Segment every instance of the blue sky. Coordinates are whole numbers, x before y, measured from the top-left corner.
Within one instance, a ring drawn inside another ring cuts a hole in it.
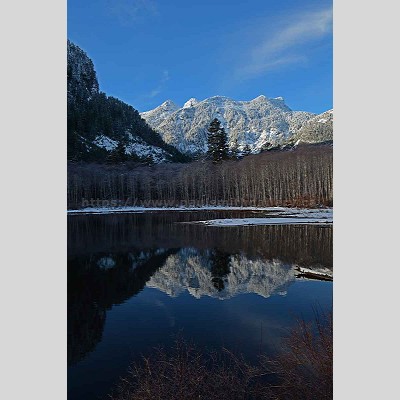
[[[196,1],[164,0],[68,0],[68,38],[85,50],[94,62],[101,90],[126,102],[140,111],[150,110],[169,98],[180,105],[192,97],[202,100],[213,95],[223,95],[239,100],[249,100],[263,94],[269,97],[283,96],[288,106],[295,110],[303,110],[319,113],[332,108],[332,0],[247,0],[200,0]]]

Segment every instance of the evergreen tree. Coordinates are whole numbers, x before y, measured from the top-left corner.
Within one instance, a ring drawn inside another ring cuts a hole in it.
[[[107,158],[107,161],[111,163],[118,163],[127,161],[129,158],[125,151],[125,147],[124,146],[120,141],[114,151],[113,149]]]
[[[210,256],[211,272],[213,285],[218,291],[222,291],[225,287],[224,282],[225,279],[230,272],[230,255],[227,253],[217,250],[219,249],[214,249]]]
[[[143,158],[143,162],[147,165],[152,165],[154,164],[154,160],[152,156],[153,155],[148,154],[150,155],[148,155]]]
[[[227,160],[229,157],[229,151],[227,143],[227,137],[224,129],[221,125],[220,121],[216,117],[210,124],[208,131],[208,149],[207,154],[209,159],[210,159],[215,163],[221,162],[223,160]]]
[[[244,155],[242,156],[247,156],[247,155],[251,154],[251,150],[249,144],[246,144],[244,148],[242,154]]]

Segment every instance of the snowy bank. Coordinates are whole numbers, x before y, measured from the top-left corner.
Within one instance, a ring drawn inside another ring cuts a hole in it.
[[[102,214],[125,213],[163,212],[176,211],[190,212],[191,211],[249,211],[264,212],[268,213],[268,216],[290,216],[295,215],[299,217],[310,217],[310,216],[323,218],[327,217],[332,218],[332,208],[314,209],[288,208],[289,207],[248,207],[226,206],[213,206],[191,207],[138,207],[134,207],[89,207],[81,209],[71,210],[67,210],[68,215],[81,214]]]

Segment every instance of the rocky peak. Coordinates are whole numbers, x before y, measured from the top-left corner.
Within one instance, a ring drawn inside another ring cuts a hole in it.
[[[195,98],[190,98],[183,106],[183,108],[189,108],[194,106],[198,103],[200,102]]]
[[[99,86],[96,74],[92,60],[87,55],[84,51],[70,41],[68,39],[67,44],[67,85],[68,101],[88,100],[99,92]]]

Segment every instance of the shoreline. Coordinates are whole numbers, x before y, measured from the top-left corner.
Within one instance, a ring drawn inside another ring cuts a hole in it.
[[[102,214],[129,213],[161,212],[178,211],[188,212],[193,211],[259,211],[289,213],[306,213],[310,214],[318,212],[333,213],[333,207],[309,208],[287,207],[278,206],[272,207],[263,207],[247,206],[243,207],[237,206],[212,206],[190,207],[181,207],[91,207],[80,209],[67,209],[67,215],[79,215]]]

